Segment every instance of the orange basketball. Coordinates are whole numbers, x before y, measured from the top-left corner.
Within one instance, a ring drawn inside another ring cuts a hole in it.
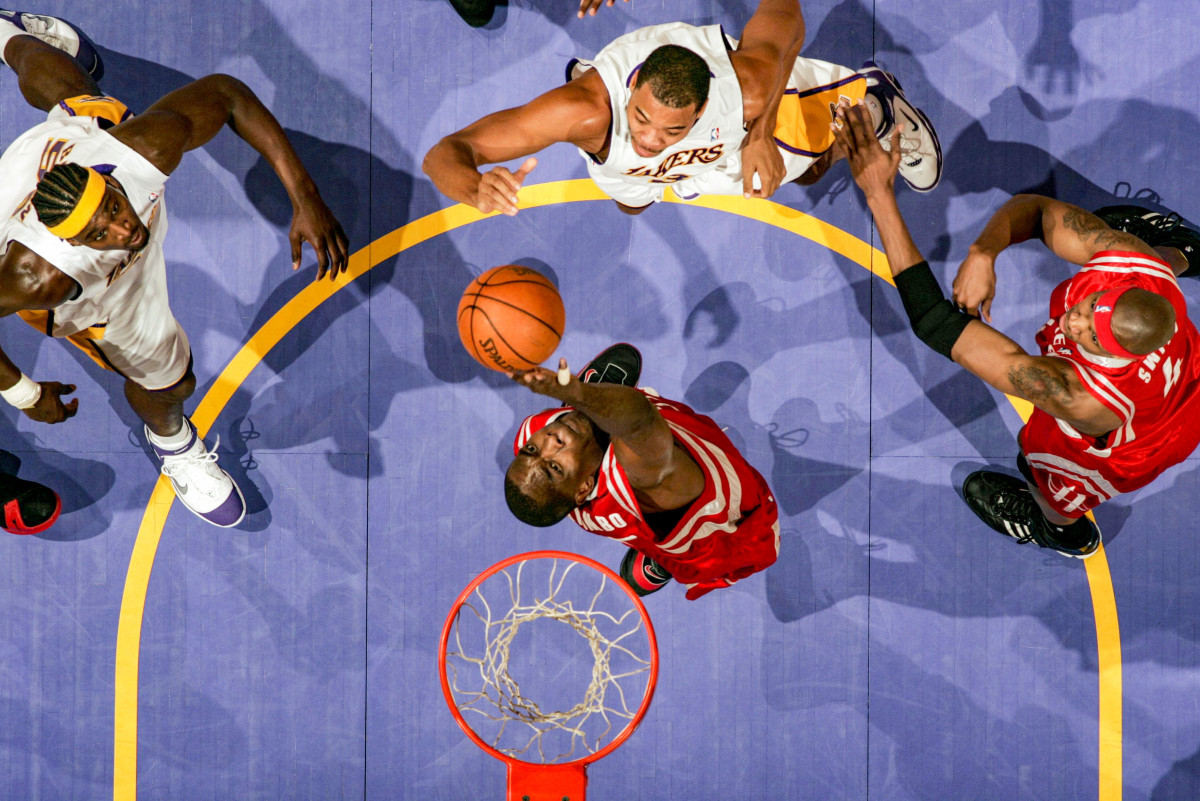
[[[514,264],[492,268],[474,280],[466,289],[459,303],[457,321],[460,338],[467,351],[485,367],[504,372],[532,368],[551,356],[561,340],[565,321],[564,307],[556,287],[544,276],[535,270]]]

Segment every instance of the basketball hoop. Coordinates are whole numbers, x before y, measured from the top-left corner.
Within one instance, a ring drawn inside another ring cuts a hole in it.
[[[508,801],[585,801],[586,766],[611,753],[634,732],[650,706],[658,673],[658,651],[651,621],[640,598],[613,571],[588,558],[564,552],[540,551],[515,556],[493,565],[471,582],[457,598],[443,628],[439,652],[442,688],[451,711],[467,736],[487,753],[508,764]]]

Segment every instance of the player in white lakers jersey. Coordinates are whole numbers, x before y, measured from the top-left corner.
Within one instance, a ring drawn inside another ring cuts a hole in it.
[[[681,23],[647,27],[618,38],[592,59],[568,65],[568,82],[520,107],[494,113],[441,140],[425,157],[424,170],[445,195],[483,210],[516,214],[517,192],[537,159],[527,159],[515,173],[501,166],[481,175],[478,167],[533,154],[558,141],[578,146],[597,185],[626,211],[635,214],[662,198],[666,185],[684,200],[707,194],[743,194],[747,197],[770,197],[783,182],[813,183],[842,155],[829,128],[837,101],[864,99],[873,113],[877,136],[889,144],[892,130],[900,130],[901,174],[917,191],[931,191],[940,180],[942,159],[936,133],[926,116],[908,102],[894,79],[870,62],[860,71],[798,56],[805,32],[797,0],[762,0],[738,42],[726,37],[719,26],[695,27]]]
[[[204,77],[163,97],[136,118],[120,102],[102,94],[93,76],[102,73],[101,59],[83,33],[66,21],[46,16],[0,11],[0,58],[17,73],[23,95],[33,106],[48,112],[47,121],[18,137],[0,158],[0,317],[15,313],[47,335],[70,339],[101,365],[125,377],[125,397],[145,424],[146,434],[185,506],[218,527],[238,524],[246,512],[241,492],[228,474],[219,468],[185,415],[183,404],[196,388],[188,339],[169,308],[162,244],[168,227],[163,186],[185,152],[203,145],[228,124],[273,166],[297,209],[291,232],[294,261],[299,262],[301,241],[308,241],[318,253],[318,277],[345,269],[348,242],[275,119],[246,86],[227,76]],[[75,415],[79,401],[63,402],[74,386],[31,380],[0,350],[0,396],[38,422],[59,423]]]

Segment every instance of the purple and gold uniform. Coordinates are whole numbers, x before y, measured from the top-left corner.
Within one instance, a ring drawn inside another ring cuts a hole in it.
[[[185,377],[190,359],[189,340],[169,309],[162,244],[168,227],[162,189],[168,177],[135,151],[109,134],[106,129],[131,116],[123,103],[103,96],[66,99],[48,113],[47,121],[26,132],[9,146],[0,159],[0,253],[13,242],[19,242],[74,280],[80,286],[76,295],[50,311],[21,311],[18,315],[47,335],[69,339],[100,364],[153,391],[170,387]],[[93,250],[54,236],[39,220],[31,202],[37,183],[48,170],[65,161],[91,167],[118,180],[134,211],[150,231],[146,245],[138,252]]]
[[[686,450],[705,476],[705,488],[668,533],[656,533],[645,519],[634,492],[610,444],[604,454],[594,490],[585,502],[570,513],[573,520],[588,531],[623,542],[663,566],[676,580],[688,586],[686,597],[691,601],[715,589],[726,587],[773,564],[778,556],[780,535],[776,502],[764,478],[741,455],[713,419],[696,413],[686,405],[642,391],[668,424],[677,443]],[[514,444],[514,454],[520,451],[531,435],[573,408],[559,407],[530,416],[520,426]]]
[[[643,28],[614,40],[593,59],[572,61],[568,73],[596,69],[608,90],[612,117],[609,150],[604,162],[582,151],[591,176],[603,192],[624,205],[638,207],[660,200],[667,185],[682,199],[690,200],[702,194],[743,194],[743,183],[740,148],[746,135],[741,88],[729,55],[738,43],[724,34],[720,26],[695,27],[681,22]],[[699,120],[682,140],[649,159],[638,155],[632,146],[626,110],[640,66],[654,49],[669,44],[683,46],[703,57],[711,73],[708,102]],[[784,161],[787,182],[800,177],[835,141],[829,126],[838,100],[843,97],[852,102],[865,96],[867,79],[851,69],[821,61],[797,58],[778,112],[775,138]]]

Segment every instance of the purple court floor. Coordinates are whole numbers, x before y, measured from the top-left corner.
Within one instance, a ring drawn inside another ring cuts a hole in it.
[[[239,478],[252,511],[237,530],[212,529],[153,493],[157,471],[114,377],[12,318],[0,325],[2,347],[33,377],[78,384],[79,416],[52,428],[0,408],[0,447],[20,460],[20,474],[56,486],[66,506],[61,523],[42,536],[0,538],[0,797],[12,799],[368,799],[503,799],[505,769],[463,737],[441,697],[437,651],[441,625],[457,593],[484,568],[519,551],[558,547],[617,566],[623,547],[566,523],[541,531],[521,526],[505,510],[500,481],[517,424],[540,400],[472,362],[457,341],[455,306],[470,278],[499,263],[534,266],[558,282],[568,313],[561,353],[577,366],[617,339],[643,350],[643,383],[714,417],[771,483],[780,504],[784,543],[772,569],[692,603],[675,587],[647,599],[662,651],[657,697],[639,731],[589,772],[591,799],[768,799],[1185,801],[1200,797],[1200,565],[1195,535],[1200,479],[1194,459],[1096,513],[1106,541],[1102,559],[1088,565],[1007,541],[977,522],[956,494],[957,482],[984,463],[1014,468],[1020,416],[1009,401],[919,344],[908,329],[895,289],[871,272],[871,220],[843,164],[811,189],[789,185],[765,203],[663,204],[633,219],[586,195],[584,162],[566,145],[545,151],[527,183],[564,200],[452,227],[420,220],[449,205],[419,170],[422,156],[443,134],[557,85],[566,62],[642,25],[678,20],[741,31],[755,0],[633,0],[579,21],[572,0],[510,0],[484,29],[468,28],[444,0],[50,3],[36,9],[77,21],[101,47],[108,69],[102,88],[137,110],[194,77],[224,71],[246,81],[281,120],[369,271],[299,313],[296,302],[313,277],[312,256],[293,274],[286,236],[291,206],[269,167],[230,132],[188,156],[169,184],[172,307],[191,336],[200,388],[224,464]],[[1128,196],[1200,219],[1200,25],[1178,0],[824,0],[805,3],[806,55],[852,66],[876,58],[938,125],[947,164],[942,185],[931,194],[899,193],[915,238],[946,285],[989,214],[1013,193],[1036,190],[1091,208]],[[1027,348],[1067,267],[1031,244],[1002,257],[995,324]],[[0,70],[0,138],[6,144],[40,119]],[[230,363],[272,320],[284,333],[247,375]]]

